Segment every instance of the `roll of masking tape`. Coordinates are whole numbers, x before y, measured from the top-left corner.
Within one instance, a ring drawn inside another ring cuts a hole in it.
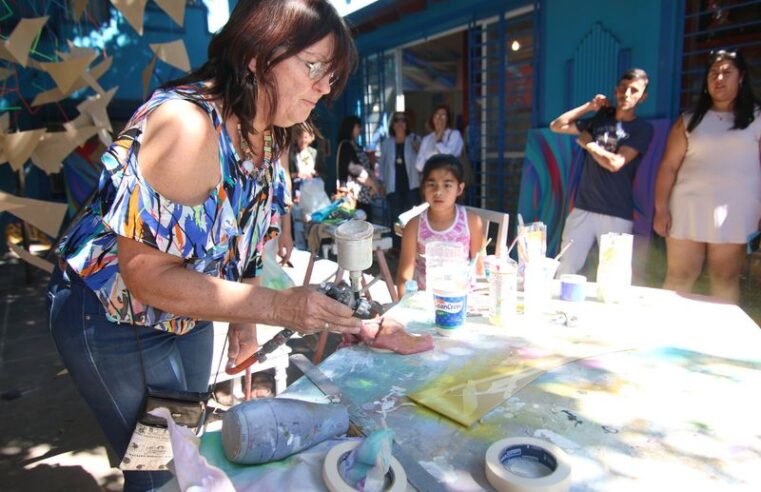
[[[523,438],[507,438],[496,442],[489,447],[486,454],[485,470],[487,479],[492,486],[499,492],[564,492],[570,489],[571,481],[571,468],[567,454],[560,448],[546,441],[528,437]]]
[[[358,490],[351,486],[343,479],[339,470],[339,463],[346,459],[350,451],[358,445],[360,441],[346,441],[333,447],[327,454],[323,464],[322,476],[326,486],[330,492],[355,492]],[[400,462],[392,456],[390,464],[390,468],[387,474],[387,485],[383,489],[384,492],[404,492],[407,488],[407,476]]]

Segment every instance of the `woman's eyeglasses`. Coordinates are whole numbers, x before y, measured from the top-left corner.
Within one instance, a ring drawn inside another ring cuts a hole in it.
[[[337,75],[334,73],[327,73],[330,68],[330,63],[321,61],[310,62],[301,58],[299,55],[295,55],[296,59],[305,64],[308,69],[308,78],[315,82],[322,80],[324,77],[329,76],[329,84],[332,86],[337,80]]]
[[[391,120],[395,123],[398,122],[402,122],[406,123],[407,121],[408,120],[404,117],[395,117]]]

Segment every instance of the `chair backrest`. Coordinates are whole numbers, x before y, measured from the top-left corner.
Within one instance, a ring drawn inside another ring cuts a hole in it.
[[[501,212],[473,207],[468,206],[464,207],[470,212],[480,216],[483,222],[483,244],[485,245],[487,241],[489,232],[489,226],[492,222],[498,224],[495,247],[495,254],[499,256],[507,246],[507,241],[509,221],[509,214]]]

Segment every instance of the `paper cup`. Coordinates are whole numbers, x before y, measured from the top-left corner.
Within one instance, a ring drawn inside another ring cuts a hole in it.
[[[560,298],[565,301],[580,302],[585,299],[585,293],[586,277],[582,275],[565,274],[560,276],[561,289]]]
[[[436,326],[439,333],[445,336],[449,336],[456,330],[464,324],[467,311],[467,291],[450,291],[434,289],[435,321]]]

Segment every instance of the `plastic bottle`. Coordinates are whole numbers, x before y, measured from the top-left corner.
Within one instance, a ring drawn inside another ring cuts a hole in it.
[[[408,309],[424,309],[424,304],[425,292],[420,292],[416,280],[407,280],[405,283],[405,293],[400,302],[402,306]]]

